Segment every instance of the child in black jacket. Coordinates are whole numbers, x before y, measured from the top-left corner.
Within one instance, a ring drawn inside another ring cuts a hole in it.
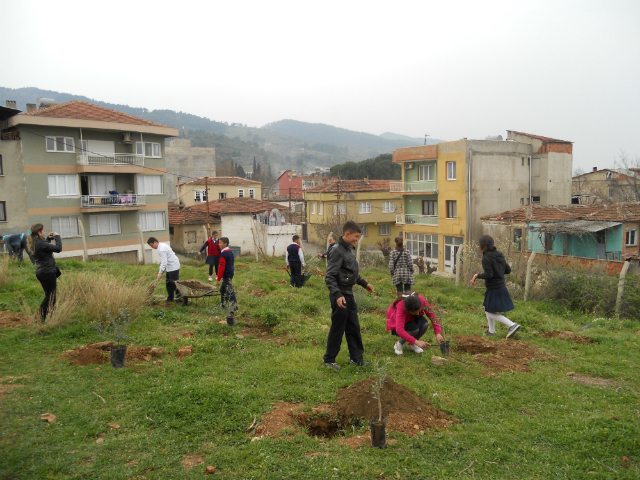
[[[221,237],[219,241],[221,251],[220,254],[219,265],[217,275],[217,283],[220,287],[221,305],[227,312],[227,323],[232,326],[236,325],[235,317],[235,313],[238,309],[236,296],[232,282],[235,273],[234,262],[234,256],[229,247],[229,239],[226,237]],[[219,284],[222,279],[222,285]]]
[[[331,254],[328,258],[328,265],[325,278],[325,282],[330,292],[330,298],[332,311],[331,318],[331,325],[328,336],[326,351],[322,365],[337,371],[342,368],[334,362],[340,350],[343,335],[346,336],[350,359],[349,365],[366,366],[371,363],[363,360],[364,349],[361,336],[356,303],[351,289],[356,283],[366,289],[369,293],[373,293],[374,287],[363,279],[359,274],[359,268],[354,251],[354,247],[361,235],[361,229],[354,221],[347,221],[343,227],[343,235],[332,249]]]
[[[484,272],[481,274],[475,274],[470,282],[471,286],[475,284],[476,279],[484,279],[486,288],[484,303],[483,304],[488,322],[489,328],[484,334],[488,336],[495,335],[495,321],[499,322],[508,327],[506,338],[510,338],[522,327],[518,324],[513,322],[506,317],[496,312],[508,312],[515,308],[505,283],[504,275],[510,273],[511,269],[502,253],[498,251],[494,245],[494,241],[492,237],[488,235],[484,235],[479,240],[479,246],[483,254],[482,263]]]

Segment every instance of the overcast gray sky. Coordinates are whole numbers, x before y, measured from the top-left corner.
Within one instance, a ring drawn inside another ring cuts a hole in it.
[[[393,2],[209,1],[97,2],[0,0],[0,41],[4,46],[0,66],[0,85],[13,88],[30,86],[89,96],[104,101],[142,107],[183,111],[217,120],[257,126],[285,118],[322,123],[377,134],[387,131],[418,137],[426,134],[448,140],[504,134],[509,129],[574,141],[574,168],[609,167],[622,149],[631,156],[640,155],[640,1],[539,1]]]

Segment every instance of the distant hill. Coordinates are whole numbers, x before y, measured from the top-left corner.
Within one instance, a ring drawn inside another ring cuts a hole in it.
[[[424,145],[424,138],[420,138],[410,137],[403,135],[390,132],[386,132],[378,136],[388,140],[399,140],[403,141],[412,142],[416,145]],[[427,139],[427,144],[433,144],[442,142],[442,140],[432,139]]]
[[[424,144],[424,139],[414,139],[402,135],[386,133],[382,135],[393,136],[393,138],[387,138],[367,133],[354,131],[346,129],[318,123],[310,123],[287,119],[267,124],[261,128],[270,130],[309,141],[313,142],[346,146],[362,146],[381,149],[390,150],[397,148],[420,145]],[[429,144],[442,142],[442,140],[432,139],[428,141]]]

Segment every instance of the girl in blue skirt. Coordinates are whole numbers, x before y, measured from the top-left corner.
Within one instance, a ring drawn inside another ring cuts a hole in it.
[[[488,336],[495,335],[495,321],[499,322],[508,327],[506,338],[510,338],[522,327],[518,324],[513,322],[506,317],[498,313],[511,311],[515,308],[509,293],[506,287],[504,275],[511,273],[511,269],[502,253],[498,251],[494,245],[494,241],[492,237],[488,235],[484,235],[479,240],[479,246],[483,254],[482,261],[483,273],[474,275],[469,283],[474,286],[476,279],[481,279],[485,280],[486,291],[483,305],[488,322],[489,328],[484,334]]]

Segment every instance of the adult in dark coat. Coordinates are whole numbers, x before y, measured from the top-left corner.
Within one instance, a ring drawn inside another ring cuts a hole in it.
[[[2,236],[2,241],[6,246],[10,257],[15,257],[19,261],[23,262],[23,253],[26,251],[30,259],[32,264],[35,264],[35,260],[29,251],[28,246],[27,235],[20,233],[13,234]]]
[[[40,306],[40,316],[43,323],[50,312],[55,306],[56,301],[57,279],[61,273],[56,264],[53,254],[62,252],[62,242],[59,234],[53,231],[47,235],[42,224],[36,224],[31,227],[31,234],[28,239],[29,248],[32,252],[36,262],[36,277],[40,282],[45,293],[45,297]]]

